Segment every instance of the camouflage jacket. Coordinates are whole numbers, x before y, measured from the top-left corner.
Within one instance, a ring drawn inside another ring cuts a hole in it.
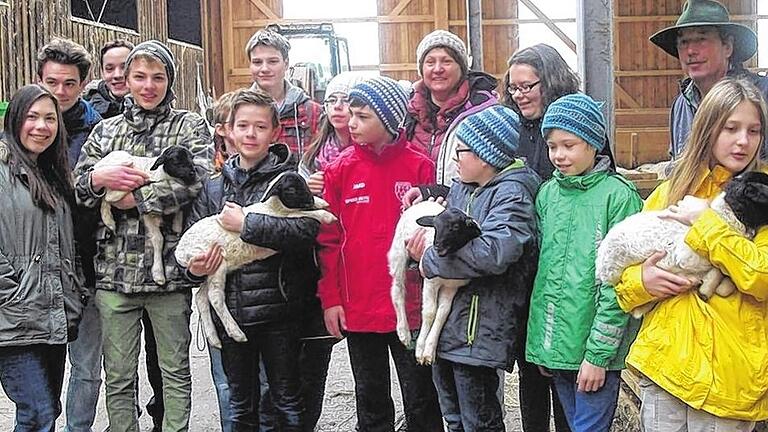
[[[136,156],[156,157],[167,147],[177,145],[185,146],[193,153],[198,170],[198,182],[190,186],[171,180],[148,184],[133,191],[137,208],[123,211],[113,207],[112,211],[117,225],[117,232],[113,233],[100,222],[96,230],[97,252],[95,259],[96,277],[96,288],[126,293],[168,292],[189,288],[189,285],[179,272],[173,253],[181,233],[173,228],[173,220],[177,212],[185,212],[201,188],[202,182],[212,167],[213,150],[209,131],[203,119],[195,113],[171,109],[169,105],[159,107],[152,111],[145,111],[134,105],[123,114],[103,121],[95,127],[85,144],[74,172],[76,179],[75,187],[78,205],[89,207],[99,207],[104,191],[98,193],[92,189],[91,174],[94,165],[104,156],[113,150],[124,150]],[[152,249],[145,237],[145,229],[140,215],[148,213],[161,214],[163,218],[162,232],[164,237],[163,257],[167,282],[165,286],[157,286],[151,277]]]

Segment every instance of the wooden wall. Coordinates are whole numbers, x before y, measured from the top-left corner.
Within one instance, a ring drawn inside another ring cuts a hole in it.
[[[613,0],[614,74],[615,78],[614,87],[616,98],[615,124],[616,128],[615,145],[617,160],[621,166],[633,167],[643,163],[668,160],[669,128],[669,110],[679,89],[679,81],[684,78],[679,61],[651,43],[648,38],[657,31],[674,24],[680,14],[683,0]],[[757,0],[720,0],[729,10],[732,18],[755,29]]]
[[[0,100],[8,100],[19,87],[37,80],[36,61],[37,50],[54,37],[66,37],[83,45],[95,57],[91,75],[97,79],[99,74],[98,54],[101,46],[110,39],[123,38],[135,43],[149,39],[156,39],[167,42],[176,58],[177,72],[174,88],[177,98],[176,106],[187,109],[196,109],[196,69],[198,63],[204,64],[203,48],[167,40],[167,14],[165,1],[147,0],[137,0],[138,14],[138,32],[132,30],[92,23],[88,21],[71,17],[69,0],[0,0]],[[207,72],[203,69],[204,88],[208,88],[207,81]]]

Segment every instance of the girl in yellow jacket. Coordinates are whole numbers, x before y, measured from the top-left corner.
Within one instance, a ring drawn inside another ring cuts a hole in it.
[[[641,264],[628,268],[616,288],[618,301],[623,310],[628,311],[650,302],[658,302],[645,316],[640,331],[627,358],[627,365],[644,376],[641,382],[641,420],[643,431],[751,431],[755,421],[768,418],[768,228],[761,228],[753,240],[746,239],[730,228],[708,205],[730,179],[746,171],[767,169],[757,158],[767,121],[766,106],[755,86],[744,80],[726,79],[715,85],[704,98],[694,119],[688,143],[669,180],[658,187],[646,201],[644,210],[659,210],[669,207],[668,216],[691,226],[685,240],[688,245],[731,278],[738,290],[728,297],[715,296],[706,303],[696,294],[691,281],[660,269],[655,265],[664,254],[657,253]],[[697,205],[676,206],[687,194],[701,199],[692,201]]]

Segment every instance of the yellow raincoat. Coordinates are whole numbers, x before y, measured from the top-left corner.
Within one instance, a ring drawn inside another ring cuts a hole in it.
[[[693,225],[685,239],[689,246],[731,277],[739,291],[725,298],[716,295],[705,303],[693,290],[661,301],[645,316],[639,333],[626,360],[629,367],[645,375],[652,381],[690,406],[724,418],[756,421],[768,419],[768,227],[763,227],[752,241],[739,236],[713,210],[706,210]],[[621,282],[615,288],[619,304],[623,310],[629,311],[654,299],[643,287],[640,264],[626,269]],[[718,166],[706,173],[694,196],[713,199],[732,176],[729,172]],[[669,184],[665,183],[657,188],[646,201],[643,211],[665,209]]]

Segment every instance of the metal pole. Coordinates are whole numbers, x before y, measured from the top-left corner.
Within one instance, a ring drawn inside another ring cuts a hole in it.
[[[482,0],[466,0],[467,20],[467,27],[468,51],[470,58],[470,68],[474,70],[483,70],[483,45],[482,22]]]

